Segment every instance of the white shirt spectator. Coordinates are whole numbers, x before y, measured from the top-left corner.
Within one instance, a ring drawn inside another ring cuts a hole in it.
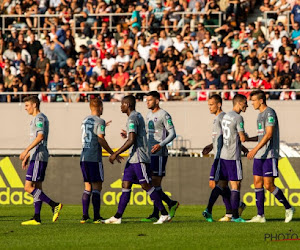
[[[183,90],[183,86],[181,82],[176,80],[175,81],[170,83],[168,87],[169,92],[174,92],[174,93],[180,90]]]
[[[185,47],[184,41],[178,42],[177,40],[174,44],[175,49],[179,52],[181,52]]]
[[[162,52],[168,48],[169,47],[173,45],[173,42],[171,38],[167,37],[165,39],[161,38],[159,38],[159,44],[158,49],[161,53]]]
[[[153,81],[149,83],[149,91],[158,91],[157,87],[161,84],[161,81],[157,80],[155,81]]]
[[[274,49],[274,53],[276,54],[279,50],[280,46],[282,45],[281,38],[276,39],[275,37],[271,42],[270,44],[272,45]]]
[[[129,55],[124,55],[122,58],[119,54],[116,58],[116,63],[120,64],[124,66],[124,64],[130,62],[130,59]]]
[[[52,7],[56,8],[57,7],[61,4],[61,0],[50,0],[49,2],[49,6]]]
[[[203,55],[199,57],[200,62],[205,64],[208,65],[209,63],[209,56],[210,58],[209,54],[208,56]]]
[[[109,58],[111,59],[104,58],[102,61],[102,65],[105,69],[106,68],[107,71],[112,71],[115,64],[116,64],[116,60],[113,58]]]
[[[137,49],[141,58],[143,58],[145,61],[146,63],[148,60],[151,48],[151,46],[148,46],[148,45],[144,47],[140,45],[139,46],[138,44]]]

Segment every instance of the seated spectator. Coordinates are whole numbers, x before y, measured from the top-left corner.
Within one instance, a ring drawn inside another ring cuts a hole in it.
[[[181,82],[175,79],[174,75],[170,75],[168,78],[168,84],[169,100],[181,100],[183,98],[183,94],[178,91],[185,89],[184,88]]]
[[[209,88],[210,85],[215,85],[218,89],[220,85],[219,79],[216,79],[213,75],[211,71],[212,70],[207,70],[206,73],[206,81],[205,79],[206,84],[206,88]]]
[[[129,55],[125,55],[125,50],[123,48],[119,48],[121,49],[118,49],[118,54],[116,58],[116,65],[121,65],[123,66],[123,70],[126,71],[129,69],[130,57]]]
[[[117,67],[118,73],[115,74],[112,79],[113,84],[115,84],[120,86],[123,91],[124,89],[124,88],[127,84],[129,80],[129,74],[126,72],[124,72],[124,67],[122,65],[118,65]]]
[[[156,91],[158,90],[158,86],[162,84],[162,82],[156,79],[156,77],[154,73],[150,73],[149,76],[149,84],[148,82],[149,87],[149,91]]]

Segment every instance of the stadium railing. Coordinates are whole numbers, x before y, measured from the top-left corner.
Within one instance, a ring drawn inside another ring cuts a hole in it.
[[[268,25],[268,21],[274,18],[268,18],[268,15],[273,14],[279,15],[277,11],[266,11],[264,12],[263,13],[263,19],[265,28],[267,29]],[[289,33],[291,28],[290,16],[291,12],[289,11],[287,11],[283,13],[284,16],[285,14],[287,18],[287,22],[284,24],[287,29],[288,34]]]
[[[35,28],[31,28],[32,30],[37,31],[38,35],[40,35],[41,31],[45,30],[44,29],[41,25],[41,18],[58,17],[58,18],[63,16],[60,14],[55,14],[51,15],[47,14],[33,14],[29,16],[21,15],[0,15],[0,17],[2,20],[2,27],[1,31],[3,35],[5,32],[10,30],[10,28],[6,27],[6,19],[9,18],[19,18],[17,17],[26,18],[28,17],[33,18],[37,18],[37,27]],[[106,13],[102,14],[90,14],[89,17],[108,17],[109,19],[109,25],[108,27],[110,31],[114,30],[115,28],[113,21],[114,17],[131,17],[132,13]],[[216,28],[221,26],[225,16],[225,12],[213,12],[210,14],[218,15],[218,24],[216,25],[205,25],[205,27],[210,28]],[[205,13],[201,12],[177,12],[173,14],[180,15],[183,20],[183,27],[185,23],[184,19],[185,20],[186,15],[205,15]],[[76,20],[84,15],[80,14],[74,14],[72,19],[75,25],[73,25],[73,31],[75,35],[76,31],[80,29],[81,28],[76,26]],[[149,15],[146,15],[146,24],[144,27],[147,31],[149,27],[148,24],[149,19]],[[159,12],[158,12],[154,14],[156,15],[160,15],[165,13]],[[24,28],[16,27],[17,30],[20,30]],[[174,26],[169,26],[170,30]],[[27,26],[25,27],[28,28],[26,23],[25,22],[23,23]],[[161,28],[165,28],[165,26],[161,26]],[[101,27],[97,27],[97,29],[101,29]],[[51,28],[47,28],[48,31]],[[13,23],[12,26],[14,26],[15,27]]]
[[[111,94],[109,95],[118,94],[122,94],[126,95],[133,94],[133,95],[138,94],[145,94],[149,92],[147,91],[85,91],[67,92],[69,91],[63,92],[53,92],[33,91],[29,91],[27,92],[0,92],[0,95],[18,95],[19,97],[19,102],[22,102],[22,96],[35,95],[41,95],[39,94],[48,95],[77,95],[75,94],[82,95],[91,95],[106,94],[104,95]],[[207,97],[212,93],[219,93],[217,94],[236,92],[234,93],[243,92],[251,92],[255,90],[256,89],[248,89],[226,90],[220,90],[222,89],[212,90],[207,89],[205,90],[198,89],[196,90],[184,90],[176,91],[176,93],[178,92],[181,94],[192,94],[197,93],[197,97],[199,93],[201,93],[206,92],[207,96]],[[268,93],[273,92],[291,92],[300,93],[300,89],[265,89],[267,90],[262,90]],[[162,90],[164,91],[158,91],[167,95],[175,91]]]

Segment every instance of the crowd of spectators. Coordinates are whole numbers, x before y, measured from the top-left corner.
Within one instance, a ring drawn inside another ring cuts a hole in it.
[[[161,100],[205,101],[211,93],[227,90],[221,93],[223,100],[231,100],[236,93],[241,93],[249,97],[248,89],[292,89],[285,92],[275,91],[267,92],[270,99],[291,100],[300,99],[300,93],[292,90],[300,88],[300,0],[293,1],[281,0],[264,0],[260,12],[275,10],[264,26],[262,20],[252,23],[247,23],[247,16],[256,1],[234,0],[227,1],[205,0],[138,0],[134,2],[126,0],[0,0],[0,13],[11,15],[17,14],[21,17],[6,16],[4,25],[9,30],[0,34],[0,92],[12,92],[8,94],[0,94],[0,102],[19,102],[26,94],[20,97],[19,92],[40,91],[39,98],[44,102],[84,102],[99,95],[105,101],[119,101],[126,95],[122,91],[161,91]],[[112,17],[91,15],[92,14],[119,13],[120,15]],[[136,93],[137,100],[143,100],[145,93],[140,92]],[[220,10],[226,16],[219,25]],[[38,19],[37,14],[53,15]],[[286,11],[292,12],[289,21]],[[82,14],[74,20],[74,14]],[[175,13],[186,11],[185,15]],[[100,95],[94,91],[104,91]],[[288,29],[289,22],[293,26]],[[181,90],[188,90],[184,94]]]

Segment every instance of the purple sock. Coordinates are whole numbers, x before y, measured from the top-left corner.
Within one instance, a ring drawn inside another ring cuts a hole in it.
[[[216,185],[214,189],[211,192],[210,199],[209,197],[209,202],[207,207],[207,211],[210,213],[212,213],[212,208],[219,196],[222,192],[222,188],[217,185]]]
[[[278,200],[279,201],[284,205],[285,209],[287,209],[291,208],[291,206],[284,195],[282,191],[282,190],[277,187],[276,187],[274,191],[272,192],[273,194]]]
[[[155,189],[153,186],[151,189],[146,192],[149,194],[149,195],[151,199],[152,200],[154,201],[154,205],[158,208],[162,215],[166,215],[169,213],[167,213],[165,208],[162,202],[162,200],[159,194]]]
[[[100,219],[100,196],[101,194],[99,190],[93,190],[92,193],[92,201],[94,212],[94,220],[96,220]]]
[[[122,195],[121,195],[119,203],[117,212],[118,216],[117,217],[115,216],[116,218],[119,217],[119,218],[122,217],[123,214],[129,201],[130,201],[131,189],[122,189]]]
[[[42,201],[40,200],[36,200],[38,201],[34,201],[35,215],[40,215],[40,213],[42,205]]]
[[[264,189],[262,188],[258,189],[255,189],[256,197],[257,214],[261,216],[265,215],[264,214],[264,198],[265,200],[264,193]]]
[[[224,189],[223,187],[223,191],[221,195],[222,195],[223,201],[225,205],[226,209],[226,214],[232,214],[231,199],[230,201],[231,197],[231,192],[228,186],[227,185]]]
[[[31,194],[33,195],[34,199],[36,199],[46,203],[50,205],[52,204],[49,204],[53,202],[54,203],[49,197],[45,195],[43,191],[39,189],[34,189],[32,193]]]
[[[239,218],[238,210],[240,201],[240,192],[237,190],[231,190],[231,200],[232,214],[233,218]]]
[[[89,215],[89,208],[91,193],[90,191],[85,190],[83,193],[82,198],[83,214],[83,215],[88,217]]]

